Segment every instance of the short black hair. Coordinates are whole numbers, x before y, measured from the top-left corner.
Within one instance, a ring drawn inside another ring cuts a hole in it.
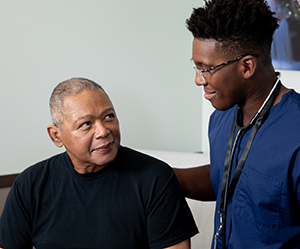
[[[278,26],[278,19],[275,17],[268,4],[265,0],[205,0],[205,7],[194,8],[191,17],[186,20],[187,27],[192,33],[194,38],[203,39],[213,39],[220,43],[225,54],[232,55],[260,54],[270,58],[270,51],[274,33]]]

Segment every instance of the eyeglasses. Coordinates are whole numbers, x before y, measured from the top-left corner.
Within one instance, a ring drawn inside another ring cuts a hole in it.
[[[193,60],[193,58],[190,59],[190,63],[191,62],[193,67],[196,72],[202,79],[204,84],[206,84],[206,81],[204,77],[203,78],[203,73],[206,72],[208,72],[217,68],[221,66],[223,66],[235,61],[237,61],[245,57],[247,55],[243,55],[241,56],[240,56],[236,58],[220,64],[209,68],[204,70],[199,70],[196,66]],[[254,57],[258,57],[258,55],[253,55]]]

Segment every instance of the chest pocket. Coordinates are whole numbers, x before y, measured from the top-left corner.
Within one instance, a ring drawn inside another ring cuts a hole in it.
[[[283,183],[277,180],[264,175],[251,168],[249,165],[245,165],[245,166],[239,180],[234,197],[236,216],[248,220],[261,227],[272,229],[276,229],[280,228],[284,224],[281,224],[281,195]]]

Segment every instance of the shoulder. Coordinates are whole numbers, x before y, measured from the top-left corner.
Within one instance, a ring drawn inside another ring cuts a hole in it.
[[[293,90],[290,90],[290,91],[283,95],[279,103],[273,107],[272,108],[271,110],[275,117],[277,122],[290,123],[290,124],[295,126],[300,125],[300,94]]]
[[[49,178],[52,174],[59,175],[60,173],[59,171],[63,170],[66,167],[62,167],[62,165],[66,164],[67,160],[67,156],[66,152],[59,154],[51,157],[47,159],[43,160],[32,165],[27,168],[22,172],[19,175],[16,179],[16,182],[20,184],[21,183],[29,183],[34,184],[38,181],[40,181],[45,178]]]
[[[143,199],[145,203],[150,200],[151,196],[155,196],[157,199],[163,192],[167,196],[171,195],[175,196],[174,192],[180,191],[180,186],[176,176],[173,170],[169,165],[162,161],[150,156],[132,149],[124,147],[120,147],[120,152],[116,161],[115,168],[112,172],[116,177],[120,177],[121,181],[126,181],[126,184],[132,187],[137,191],[142,193]]]
[[[119,153],[123,160],[126,159],[126,161],[131,162],[142,162],[146,164],[164,166],[164,167],[167,166],[168,168],[168,165],[164,162],[158,159],[146,154],[141,152],[127,147],[121,146],[120,147],[120,153]]]
[[[24,204],[24,206],[29,207],[33,203],[40,197],[45,197],[41,194],[44,191],[46,186],[49,186],[49,183],[60,186],[59,182],[62,176],[67,174],[62,174],[58,169],[67,167],[60,167],[66,156],[65,153],[63,153],[39,162],[27,168],[22,172],[18,176],[15,180],[12,186],[9,194],[7,198],[11,203],[19,202]]]
[[[118,162],[123,166],[121,167],[125,167],[130,170],[131,169],[136,172],[141,174],[154,175],[169,175],[174,173],[171,167],[166,163],[158,159],[143,153],[130,148],[120,146],[120,152],[118,155]]]
[[[300,107],[300,94],[297,92],[293,90],[292,90],[286,94],[289,99],[291,99],[291,101],[298,106],[299,109]]]

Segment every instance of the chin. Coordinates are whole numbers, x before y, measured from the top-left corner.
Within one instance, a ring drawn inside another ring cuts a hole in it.
[[[107,166],[107,165],[115,160],[117,155],[119,146],[116,148],[117,147],[113,147],[111,151],[108,153],[101,155],[97,155],[97,157],[95,161],[95,164],[101,166]]]

